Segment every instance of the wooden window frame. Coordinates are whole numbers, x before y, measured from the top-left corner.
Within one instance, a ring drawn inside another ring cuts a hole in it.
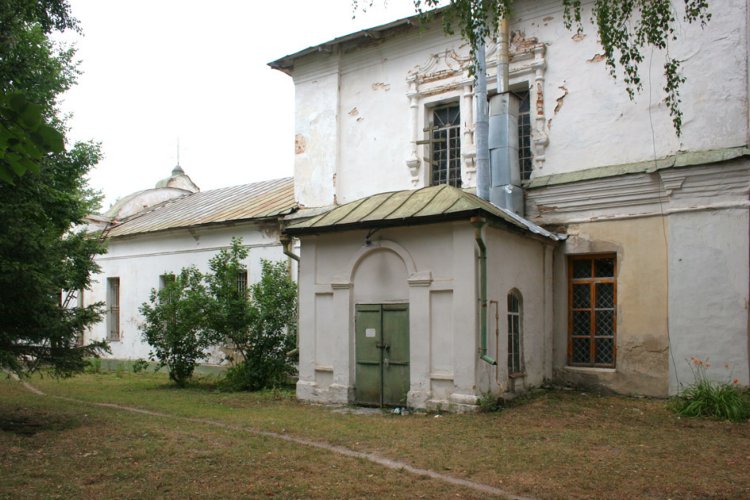
[[[599,253],[595,254],[569,255],[567,260],[568,270],[568,366],[579,367],[615,368],[617,356],[617,285],[618,263],[617,255],[613,253]],[[596,311],[612,310],[612,335],[597,335]],[[597,339],[611,338],[612,342],[612,363],[596,362]],[[613,288],[613,303],[611,308],[603,308],[597,307],[597,288],[598,284],[611,284]],[[573,343],[575,338],[589,338],[589,362],[574,361]],[[589,335],[574,335],[574,315],[575,311],[589,311]],[[574,307],[573,289],[575,285],[582,285],[589,284],[589,307]],[[613,271],[611,277],[596,277],[594,268],[594,264],[597,259],[613,259]],[[573,274],[575,261],[590,261],[592,270],[590,278],[574,278]]]

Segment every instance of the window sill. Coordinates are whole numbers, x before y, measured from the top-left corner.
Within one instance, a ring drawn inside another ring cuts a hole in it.
[[[527,377],[525,372],[517,372],[515,373],[511,373],[507,376],[511,379],[515,379]]]
[[[567,366],[566,365],[563,369],[570,372],[587,373],[616,373],[616,368],[591,367]]]

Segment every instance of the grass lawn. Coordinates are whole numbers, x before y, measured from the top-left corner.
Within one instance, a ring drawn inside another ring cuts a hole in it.
[[[353,458],[267,436],[238,431],[245,428],[323,442],[377,455],[452,476],[490,485],[517,495],[548,498],[575,497],[618,498],[676,498],[695,497],[750,498],[750,424],[680,418],[665,409],[665,401],[594,395],[572,391],[548,391],[501,412],[475,415],[365,415],[341,413],[330,408],[297,403],[290,392],[218,393],[208,380],[182,390],[170,386],[164,374],[118,372],[89,374],[62,381],[35,378],[32,383],[49,396],[36,396],[9,379],[0,382],[0,497],[179,497],[274,496],[299,498],[320,497],[481,497],[479,492]],[[155,416],[88,404],[104,402],[145,409],[169,416]],[[200,419],[226,425],[218,426],[185,418]]]

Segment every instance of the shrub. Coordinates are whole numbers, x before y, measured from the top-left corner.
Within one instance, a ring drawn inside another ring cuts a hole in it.
[[[227,372],[225,386],[235,390],[256,390],[284,385],[294,369],[292,361],[286,354],[296,346],[296,308],[297,288],[289,275],[287,262],[277,262],[261,259],[262,272],[261,279],[250,287],[249,292],[238,287],[238,275],[247,271],[243,261],[248,255],[240,239],[233,239],[231,248],[221,252],[208,263],[212,274],[207,275],[208,289],[211,296],[208,317],[208,326],[216,337],[223,338],[233,349],[239,358],[238,363]]]
[[[162,290],[157,291],[152,289],[149,302],[141,305],[140,310],[146,321],[141,328],[143,337],[152,347],[150,358],[158,361],[159,368],[167,366],[170,378],[180,387],[184,386],[192,376],[196,363],[206,357],[206,349],[213,344],[214,340],[205,329],[206,299],[207,295],[203,282],[203,275],[194,267],[183,268],[174,280],[168,280]]]
[[[709,363],[694,357],[690,361],[695,381],[677,396],[672,399],[670,403],[671,409],[680,415],[692,417],[712,417],[737,422],[747,420],[750,416],[750,395],[747,390],[740,387],[737,378],[731,383],[721,383],[710,381],[705,371],[710,367]]]

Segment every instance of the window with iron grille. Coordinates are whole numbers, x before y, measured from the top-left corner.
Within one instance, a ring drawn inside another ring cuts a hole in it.
[[[431,124],[429,129],[430,135],[431,152],[430,156],[431,164],[431,185],[447,184],[457,187],[461,187],[461,156],[460,105],[454,104],[433,109]]]
[[[520,175],[522,180],[529,180],[532,170],[531,130],[530,98],[530,94],[528,90],[514,92],[520,99],[518,119],[519,157],[519,161]]]
[[[120,330],[120,281],[118,277],[107,278],[107,340],[114,341],[119,341],[121,333]]]
[[[599,255],[570,256],[568,261],[569,289],[568,293],[569,309],[569,327],[568,360],[571,366],[615,367],[616,353],[616,261],[615,254]]]
[[[247,285],[248,275],[246,270],[242,270],[237,273],[237,290],[241,295],[245,295],[247,292]]]
[[[515,290],[508,294],[507,298],[508,346],[508,374],[512,376],[523,373],[522,338],[521,334],[522,322],[522,300],[519,292]]]

